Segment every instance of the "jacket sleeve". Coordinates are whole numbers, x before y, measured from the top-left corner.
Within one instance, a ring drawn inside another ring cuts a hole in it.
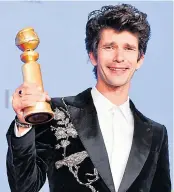
[[[53,159],[53,145],[51,144],[52,140],[50,132],[50,128],[49,124],[40,125],[34,127],[22,137],[16,137],[14,133],[14,128],[15,124],[13,120],[7,133],[8,150],[6,159],[7,171],[8,180],[11,192],[37,192],[41,189],[44,184],[46,179],[46,175],[48,168],[50,164]]]
[[[171,192],[171,186],[170,171],[169,158],[168,141],[168,136],[166,128],[163,125],[163,130],[162,143],[161,148],[159,152],[159,157],[157,163],[157,168],[154,177],[152,185],[150,192]]]

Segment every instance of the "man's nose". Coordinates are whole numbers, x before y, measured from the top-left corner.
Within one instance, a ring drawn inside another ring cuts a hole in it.
[[[119,49],[117,49],[115,53],[114,60],[114,62],[116,62],[120,63],[124,61],[124,54],[123,50]]]

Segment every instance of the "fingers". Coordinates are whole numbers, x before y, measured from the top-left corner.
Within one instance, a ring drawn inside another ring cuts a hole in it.
[[[48,94],[47,92],[44,92],[46,100],[46,101],[50,101],[51,99],[51,98]]]
[[[46,101],[48,101],[48,103],[51,99],[49,95],[46,95]]]
[[[43,102],[47,100],[46,96],[47,97],[45,93],[36,93],[38,94],[25,95],[21,97],[20,101],[23,107],[31,106],[35,106],[37,102]]]
[[[20,96],[27,95],[31,95],[36,93],[43,92],[42,89],[43,88],[34,83],[28,83],[26,82],[24,83],[15,90],[15,94],[18,95]],[[19,94],[19,90],[21,93],[20,95]]]
[[[43,92],[42,89],[42,87],[40,87],[37,85],[33,83],[24,83],[16,89],[13,95],[12,104],[13,102],[13,107],[16,113],[20,114],[24,108],[28,107],[35,106],[37,102],[39,102],[50,101],[51,99],[48,94],[47,92]],[[22,93],[20,95],[19,92],[21,89]]]

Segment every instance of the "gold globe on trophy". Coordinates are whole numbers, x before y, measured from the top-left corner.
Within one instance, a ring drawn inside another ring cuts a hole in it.
[[[15,39],[15,43],[18,48],[23,52],[20,56],[22,62],[25,62],[22,66],[23,80],[24,82],[35,83],[41,87],[42,91],[44,91],[42,78],[40,66],[41,65],[36,62],[37,61],[39,57],[38,53],[34,51],[38,46],[40,42],[38,36],[35,32],[33,28],[24,28],[18,32]],[[49,103],[47,102],[37,102],[35,106],[30,107],[26,107],[24,110],[24,117],[26,122],[33,124],[39,124],[44,123],[49,121],[53,118],[54,114]]]

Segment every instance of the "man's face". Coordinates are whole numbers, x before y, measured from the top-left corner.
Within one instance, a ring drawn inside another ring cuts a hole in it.
[[[112,29],[104,29],[101,34],[100,39],[98,46],[97,53],[97,59],[95,59],[94,55],[90,53],[90,58],[93,65],[97,67],[97,79],[98,83],[107,85],[113,87],[119,87],[129,83],[135,71],[140,67],[143,60],[143,57],[141,57],[138,62],[138,56],[139,52],[138,47],[138,37],[134,34],[131,33],[127,31],[118,32]]]

